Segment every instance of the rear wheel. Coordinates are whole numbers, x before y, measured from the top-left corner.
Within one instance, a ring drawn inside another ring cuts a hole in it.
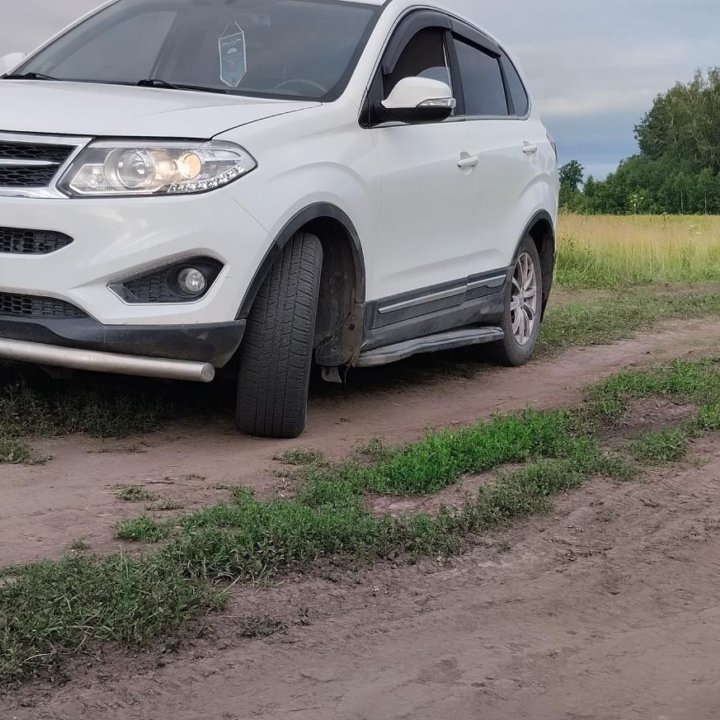
[[[236,419],[238,429],[244,433],[262,437],[297,438],[305,428],[323,254],[321,243],[316,236],[300,232],[289,241],[259,292],[249,316],[245,336],[239,352],[239,371]]]
[[[490,350],[495,361],[506,366],[519,366],[528,362],[532,357],[540,331],[542,315],[542,299],[543,295],[541,263],[537,248],[532,238],[526,237],[521,244],[514,260],[511,285],[506,289],[505,308],[501,324],[505,335],[503,340],[491,346]]]

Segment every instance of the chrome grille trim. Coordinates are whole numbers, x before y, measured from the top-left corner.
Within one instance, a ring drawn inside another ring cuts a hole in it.
[[[56,186],[58,181],[83,149],[88,145],[92,138],[86,137],[19,133],[0,131],[0,144],[37,145],[46,145],[50,147],[64,146],[72,148],[63,162],[57,162],[53,159],[29,159],[0,157],[0,167],[14,167],[41,168],[56,165],[57,169],[49,183],[42,186],[24,187],[4,186],[0,185],[0,197],[51,199],[68,199],[68,196],[58,190]]]

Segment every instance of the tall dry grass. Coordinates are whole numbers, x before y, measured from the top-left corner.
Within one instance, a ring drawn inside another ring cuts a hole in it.
[[[569,288],[608,288],[655,283],[693,283],[720,280],[720,216],[586,216],[562,214],[559,221],[559,231],[557,280],[559,284]]]

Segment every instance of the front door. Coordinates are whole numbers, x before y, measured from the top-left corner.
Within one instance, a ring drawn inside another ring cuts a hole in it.
[[[473,176],[476,169],[464,163],[474,149],[460,120],[452,117],[442,122],[422,124],[385,124],[372,129],[381,167],[382,197],[377,261],[371,271],[373,275],[368,287],[376,299],[431,289],[463,281],[477,271],[483,251],[473,240],[471,224],[475,204]],[[454,86],[448,58],[448,30],[430,27],[421,30],[410,40],[392,71],[381,78],[384,99],[388,96],[399,80],[408,77],[422,76],[444,81]]]

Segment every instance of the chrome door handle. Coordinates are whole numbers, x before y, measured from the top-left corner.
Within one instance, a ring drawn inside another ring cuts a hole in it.
[[[538,146],[530,143],[526,141],[523,144],[523,152],[527,155],[535,155],[538,151]]]
[[[471,156],[465,153],[463,153],[457,163],[458,168],[464,169],[476,167],[479,163],[480,158],[479,155]]]

